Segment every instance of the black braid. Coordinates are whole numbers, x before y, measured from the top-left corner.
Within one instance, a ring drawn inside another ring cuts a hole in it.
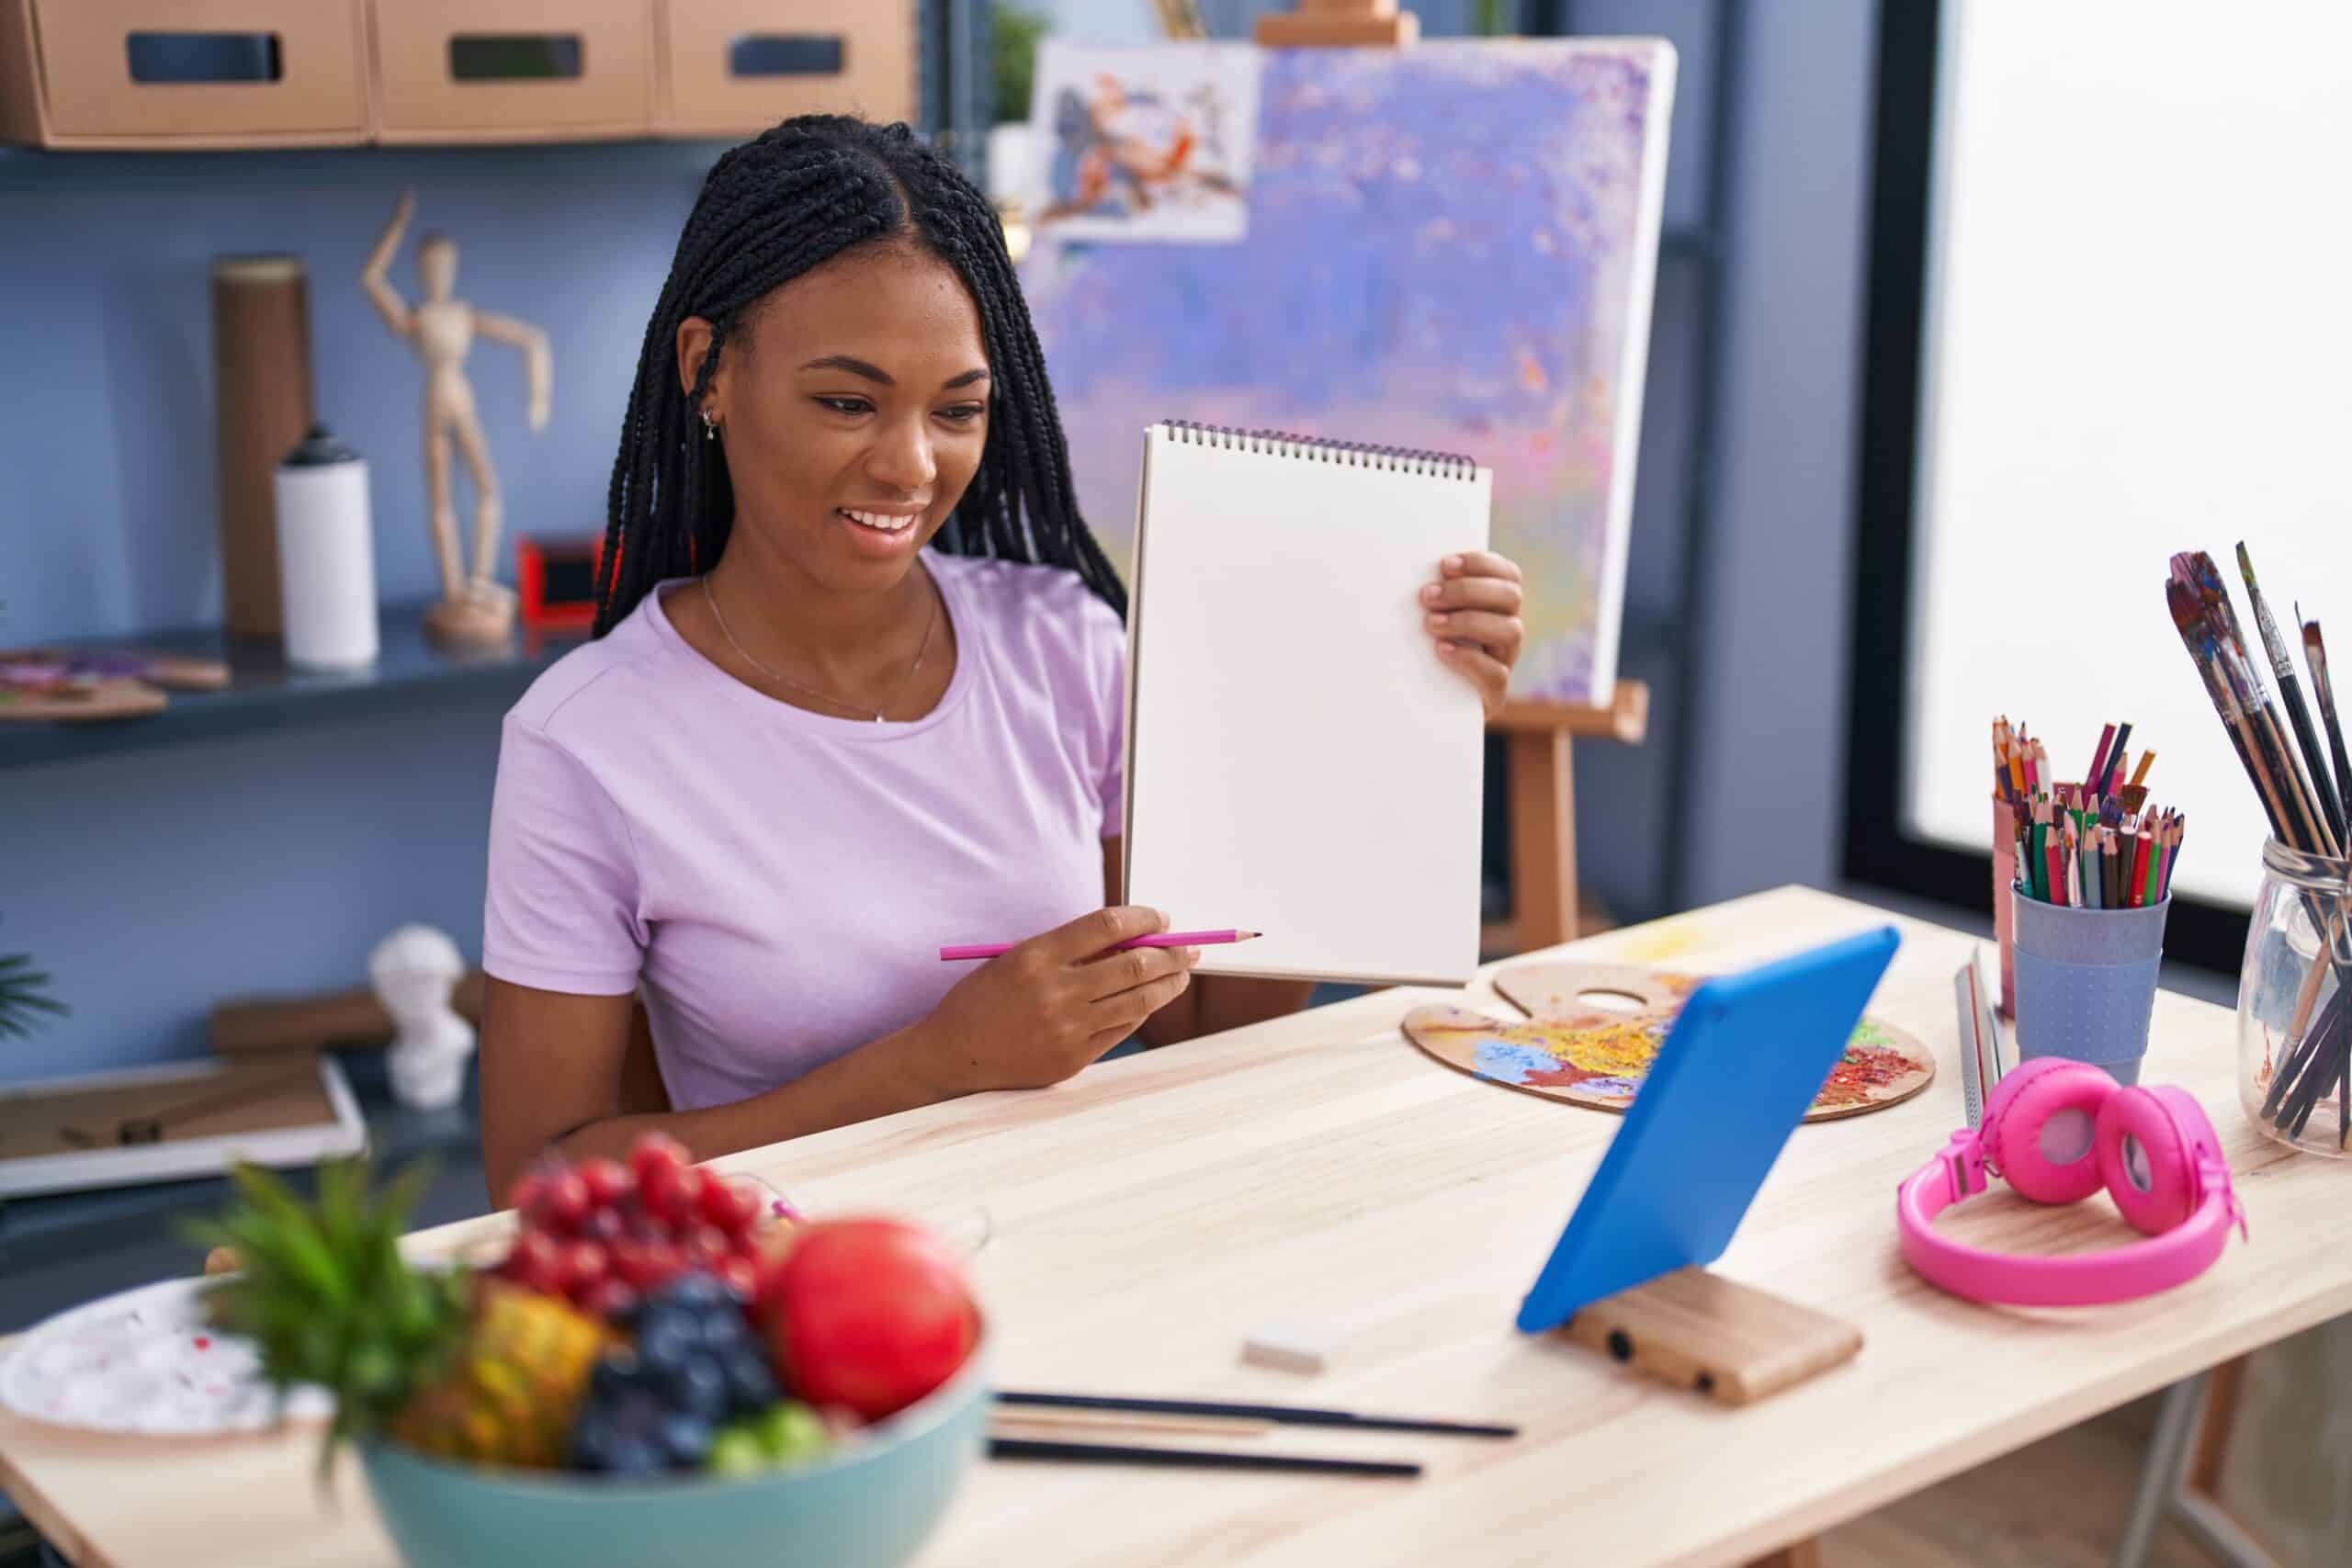
[[[733,522],[734,494],[722,445],[704,438],[698,409],[726,346],[767,294],[847,249],[897,239],[912,240],[955,269],[978,307],[991,379],[989,429],[972,480],[933,547],[946,552],[1069,568],[1124,616],[1126,595],[1115,571],[1080,517],[1064,436],[1040,349],[992,207],[956,167],[900,124],[883,127],[846,117],[811,116],[790,119],[722,155],[705,180],[645,334],[608,493],[608,527],[594,635],[600,637],[627,617],[659,581],[708,569],[723,550]],[[695,316],[713,322],[713,338],[691,392],[681,391],[674,362],[679,325]]]

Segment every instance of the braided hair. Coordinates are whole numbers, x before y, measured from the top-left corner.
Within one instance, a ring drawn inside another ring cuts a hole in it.
[[[720,557],[734,522],[733,491],[723,446],[692,428],[722,354],[770,293],[831,258],[862,246],[912,243],[956,273],[978,309],[991,379],[989,417],[981,458],[966,491],[933,544],[943,552],[1066,567],[1124,616],[1126,592],[1079,513],[1066,443],[1037,341],[992,206],[961,172],[901,124],[879,126],[851,117],[793,118],[723,154],[707,176],[646,332],[613,471],[594,636],[618,626],[659,581],[708,569]],[[691,391],[680,390],[674,347],[683,321],[706,318],[713,332]]]

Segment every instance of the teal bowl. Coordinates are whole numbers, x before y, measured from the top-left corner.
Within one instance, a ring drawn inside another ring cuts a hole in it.
[[[444,1568],[487,1563],[562,1562],[569,1568],[636,1568],[658,1562],[692,1563],[697,1568],[775,1568],[778,1564],[823,1564],[827,1568],[891,1568],[909,1560],[935,1528],[983,1445],[989,1398],[978,1348],[951,1382],[828,1459],[805,1466],[744,1478],[697,1477],[626,1483],[586,1475],[469,1467],[372,1440],[359,1449],[367,1483],[385,1529],[410,1568]]]

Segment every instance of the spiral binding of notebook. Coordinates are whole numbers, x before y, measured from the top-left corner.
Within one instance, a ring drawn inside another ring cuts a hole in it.
[[[1208,425],[1190,421],[1169,420],[1161,423],[1174,439],[1184,443],[1302,459],[1465,480],[1473,479],[1478,471],[1476,460],[1466,456],[1396,446],[1344,442],[1284,432]]]

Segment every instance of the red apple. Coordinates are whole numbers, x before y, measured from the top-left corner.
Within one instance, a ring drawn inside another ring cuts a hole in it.
[[[885,1218],[812,1223],[802,1228],[765,1284],[763,1303],[775,1371],[797,1396],[813,1406],[843,1405],[869,1422],[888,1416],[937,1389],[962,1366],[978,1338],[978,1316],[956,1256],[944,1242],[914,1225]]]

